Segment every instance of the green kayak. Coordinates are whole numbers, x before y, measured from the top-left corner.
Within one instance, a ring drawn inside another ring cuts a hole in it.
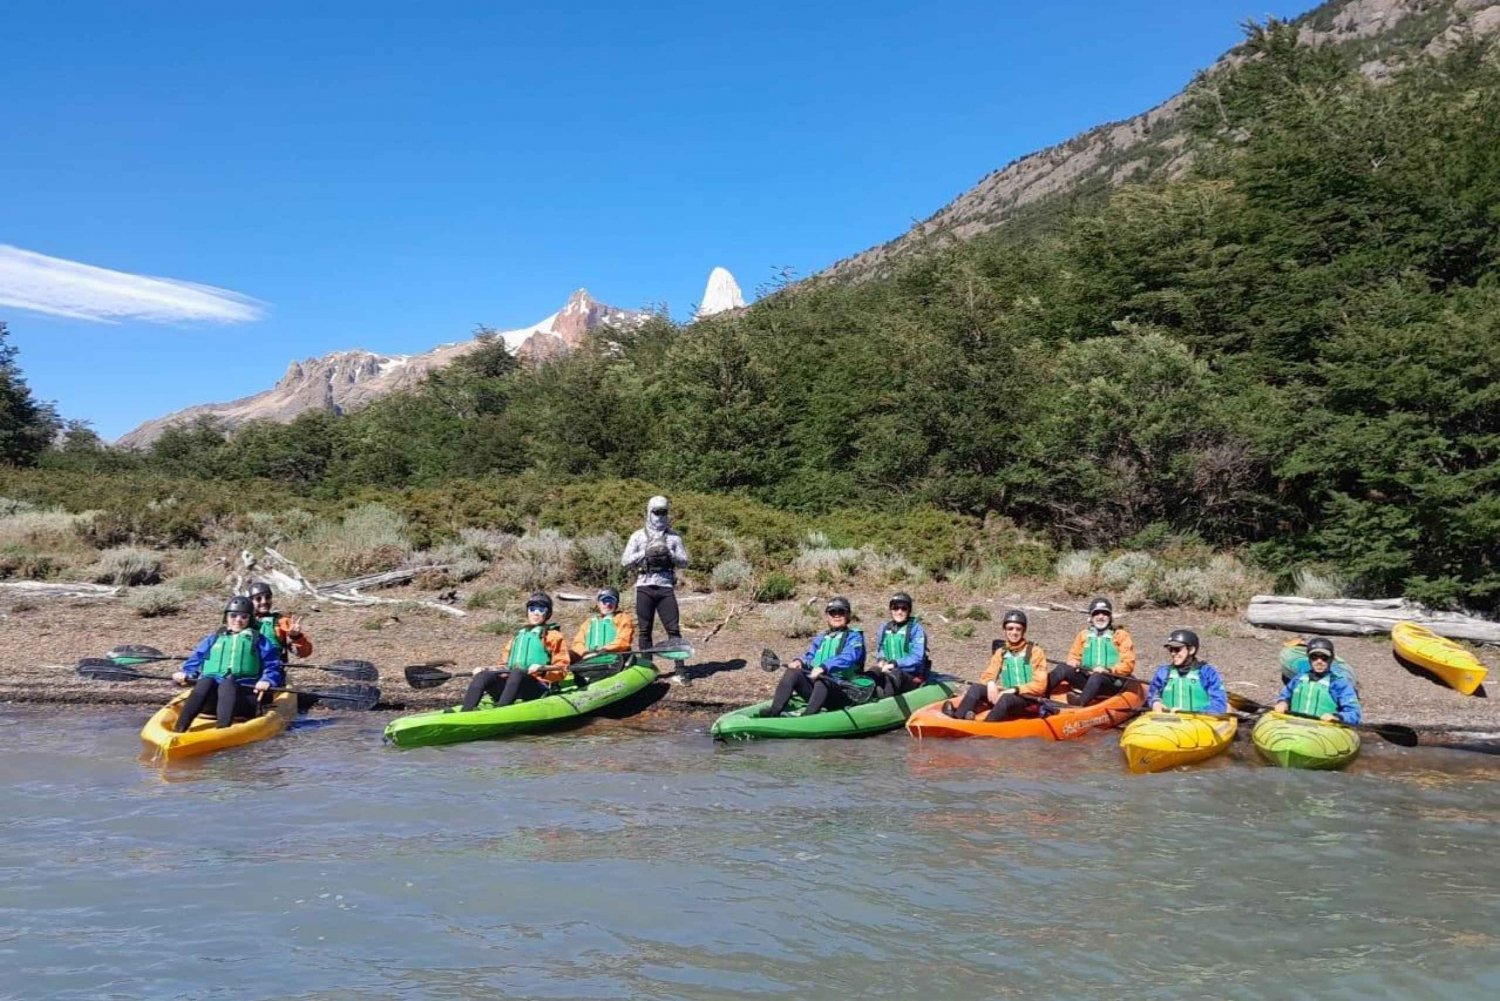
[[[818,713],[812,716],[786,715],[764,719],[759,714],[771,705],[769,700],[735,710],[720,717],[711,727],[711,734],[719,740],[743,740],[757,738],[834,738],[876,734],[900,728],[914,711],[952,696],[955,690],[950,682],[936,681],[900,695]],[[800,710],[801,699],[791,702],[791,709]]]
[[[656,678],[656,671],[649,665],[634,665],[578,689],[570,675],[549,695],[499,708],[490,707],[488,697],[473,712],[460,712],[455,708],[404,716],[392,721],[384,730],[384,740],[402,748],[448,744],[542,731],[596,711],[641,691]]]
[[[1298,638],[1288,642],[1280,649],[1280,663],[1283,682],[1291,681],[1296,675],[1307,673],[1311,670],[1306,654],[1305,640]],[[1335,657],[1332,668],[1334,676],[1346,679],[1358,689],[1358,682],[1353,670],[1341,657]]]
[[[1271,712],[1263,716],[1252,731],[1252,742],[1265,757],[1280,767],[1305,769],[1332,770],[1343,768],[1358,756],[1361,741],[1358,731],[1341,724]]]

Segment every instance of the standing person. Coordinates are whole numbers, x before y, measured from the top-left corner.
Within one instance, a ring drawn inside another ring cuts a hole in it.
[[[503,667],[496,669],[479,668],[475,670],[462,704],[462,711],[475,711],[484,695],[489,694],[495,708],[509,705],[519,698],[532,699],[547,695],[552,684],[564,678],[571,661],[566,642],[557,624],[550,621],[553,610],[552,600],[546,593],[538,592],[531,595],[526,605],[527,621],[507,643],[500,656]]]
[[[213,703],[218,728],[228,728],[235,717],[250,718],[258,714],[258,697],[269,689],[284,684],[282,663],[278,646],[253,627],[252,601],[243,595],[228,599],[221,627],[203,639],[172,678],[180,685],[193,684],[193,689],[179,712],[174,731],[180,733],[186,732],[194,720]]]
[[[913,616],[913,604],[911,596],[904,592],[896,592],[888,602],[889,620],[881,624],[875,646],[875,670],[872,674],[878,694],[882,697],[890,697],[924,685],[931,666],[925,631]]]
[[[268,639],[276,643],[284,662],[292,657],[306,658],[312,655],[313,646],[310,640],[302,631],[300,617],[272,610],[273,592],[269,584],[263,580],[250,583],[248,594],[252,604],[257,630]]]
[[[638,650],[653,647],[653,629],[655,618],[659,615],[670,642],[680,641],[679,609],[675,591],[676,571],[689,565],[689,556],[681,535],[670,527],[669,499],[659,495],[651,498],[647,505],[645,527],[634,532],[627,542],[621,561],[624,567],[636,570],[635,607]],[[664,669],[658,670],[660,675],[678,683],[685,681],[676,672],[675,662],[666,660]]]
[[[1041,646],[1025,639],[1029,620],[1022,610],[1012,609],[1005,613],[1002,621],[1004,640],[995,650],[978,683],[972,684],[956,706],[949,702],[944,702],[941,711],[948,716],[963,719],[974,719],[981,705],[987,703],[992,707],[985,717],[985,722],[996,722],[1036,712],[1048,689],[1048,662]]]
[[[1122,691],[1127,680],[1133,675],[1136,664],[1136,652],[1129,632],[1113,623],[1112,604],[1107,598],[1099,597],[1090,602],[1088,623],[1075,637],[1064,664],[1053,670],[1048,679],[1049,691],[1065,681],[1070,685],[1069,702],[1079,705],[1088,705],[1102,697],[1112,697]]]
[[[612,586],[604,586],[598,592],[596,598],[597,613],[580,624],[572,644],[571,653],[575,661],[581,659],[586,652],[624,653],[631,649],[635,633],[635,623],[630,613],[619,611],[619,590]]]
[[[842,685],[861,685],[868,692],[873,680],[863,673],[866,655],[863,631],[849,628],[853,610],[847,598],[833,596],[824,608],[828,629],[814,636],[804,657],[793,659],[787,666],[777,686],[770,706],[762,712],[762,717],[776,717],[783,713],[795,694],[807,700],[802,715],[809,716],[826,709],[842,708],[852,702]]]
[[[1228,709],[1227,692],[1220,675],[1215,666],[1198,660],[1199,640],[1195,631],[1178,629],[1171,632],[1164,646],[1169,655],[1170,662],[1157,668],[1145,698],[1152,711],[1195,712],[1222,714]]]
[[[1356,725],[1361,722],[1361,706],[1353,684],[1345,678],[1337,676],[1332,669],[1335,653],[1332,641],[1323,637],[1314,637],[1307,642],[1306,648],[1310,671],[1296,675],[1286,683],[1274,707],[1275,711],[1325,721]]]

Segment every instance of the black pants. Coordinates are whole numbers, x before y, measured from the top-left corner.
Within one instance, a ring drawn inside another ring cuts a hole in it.
[[[807,703],[802,715],[812,715],[825,709],[839,709],[849,704],[849,700],[836,680],[825,673],[815,680],[810,680],[804,672],[797,668],[787,668],[778,683],[770,708],[764,712],[764,716],[777,716],[781,714],[794,696],[802,696]]]
[[[675,588],[654,585],[636,587],[636,607],[637,649],[646,649],[655,645],[653,640],[654,620],[659,615],[669,641],[680,640],[679,610]]]
[[[1036,704],[1035,700],[1013,693],[1007,693],[1002,695],[985,717],[985,721],[996,722],[1027,714],[1033,710]],[[954,712],[955,717],[964,718],[968,713],[975,712],[981,704],[987,702],[988,696],[987,686],[983,684],[972,684],[964,694]]]
[[[873,679],[877,697],[886,698],[909,691],[921,686],[921,680],[896,668],[889,673],[882,671],[872,672],[869,676]]]
[[[1062,665],[1054,669],[1048,676],[1048,687],[1049,693],[1065,680],[1074,691],[1079,693],[1078,705],[1088,705],[1100,698],[1113,696],[1120,693],[1125,685],[1125,679],[1105,671],[1086,671],[1066,665]]]
[[[546,685],[524,670],[485,670],[473,676],[465,695],[462,707],[464,711],[471,711],[477,708],[482,697],[489,693],[495,707],[510,705],[520,697],[528,700],[544,696],[549,689]]]
[[[213,703],[217,726],[221,728],[229,727],[235,717],[248,718],[256,716],[260,712],[256,696],[252,690],[239,685],[231,678],[224,678],[203,676],[198,679],[183,706],[174,727],[176,733],[186,732],[193,721]]]

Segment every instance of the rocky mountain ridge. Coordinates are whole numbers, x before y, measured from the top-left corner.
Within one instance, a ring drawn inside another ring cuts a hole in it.
[[[1126,120],[1102,124],[1067,141],[1020,158],[984,177],[979,183],[897,238],[833,264],[820,276],[855,281],[888,276],[904,257],[966,240],[1003,226],[1023,224],[1028,215],[1042,214],[1052,205],[1106,191],[1129,181],[1174,176],[1184,170],[1192,153],[1179,119],[1187,100],[1187,88],[1161,104]],[[1500,36],[1500,4],[1492,0],[1332,0],[1295,20],[1304,41],[1346,47],[1368,77],[1381,78],[1419,53],[1438,53],[1468,37]],[[1232,49],[1205,72],[1208,76],[1243,57]]]

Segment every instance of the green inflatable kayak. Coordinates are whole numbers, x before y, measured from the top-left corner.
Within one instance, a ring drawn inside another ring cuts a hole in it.
[[[1345,725],[1272,712],[1263,716],[1252,731],[1252,741],[1260,753],[1279,767],[1324,770],[1333,770],[1345,767],[1359,754],[1361,740],[1357,731]]]
[[[1280,650],[1280,663],[1283,682],[1290,682],[1296,675],[1307,673],[1311,670],[1306,654],[1305,639],[1297,638],[1287,642]],[[1341,657],[1335,657],[1332,668],[1335,677],[1344,678],[1354,685],[1358,694],[1358,681],[1351,667]]]
[[[772,704],[769,700],[732,711],[717,719],[711,729],[712,736],[721,740],[742,740],[758,738],[830,738],[860,736],[881,733],[900,728],[914,711],[953,696],[954,688],[951,682],[936,681],[894,697],[877,699],[863,704],[818,713],[812,716],[790,715],[764,718],[759,715]],[[800,699],[794,699],[789,709],[799,712],[803,704]]]
[[[449,744],[542,731],[596,711],[641,691],[656,678],[656,671],[649,665],[634,665],[578,689],[570,675],[549,695],[499,708],[492,708],[487,697],[473,712],[460,712],[456,708],[415,714],[394,719],[383,732],[386,741],[402,748]]]

